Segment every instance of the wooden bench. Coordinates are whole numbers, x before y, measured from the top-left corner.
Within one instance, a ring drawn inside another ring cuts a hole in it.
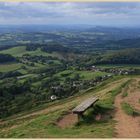
[[[88,109],[93,106],[94,106],[94,105],[99,99],[96,97],[93,97],[89,98],[86,100],[82,102],[82,103],[72,110],[73,113],[78,115],[78,119],[81,117],[83,117],[83,113]]]

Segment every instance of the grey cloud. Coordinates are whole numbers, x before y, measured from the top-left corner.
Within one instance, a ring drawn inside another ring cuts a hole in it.
[[[7,2],[0,2],[0,23],[8,22],[11,20],[12,23],[18,23],[22,22],[27,23],[30,19],[30,22],[48,23],[54,23],[52,22],[60,23],[60,24],[65,22],[68,21],[71,23],[77,23],[79,19],[80,24],[81,23],[89,22],[90,23],[95,21],[98,23],[102,22],[107,23],[107,22],[114,23],[114,17],[116,17],[116,19],[115,20],[119,22],[119,19],[124,20],[124,24],[126,22],[130,22],[132,18],[137,20],[138,24],[140,21],[139,19],[138,21],[138,17],[140,17],[140,3],[138,2],[130,2],[132,3],[126,2],[119,2],[115,3],[111,2],[101,3],[102,2],[96,3],[82,3],[62,2],[62,3],[44,2],[31,3],[23,2],[18,2],[20,3],[14,2],[13,3]],[[110,21],[107,20],[109,19]]]

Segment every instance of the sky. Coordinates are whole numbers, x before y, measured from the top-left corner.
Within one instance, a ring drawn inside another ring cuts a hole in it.
[[[56,25],[57,24],[61,25],[66,24],[64,25],[75,24],[86,24],[91,25],[112,26],[139,26],[140,24],[140,2],[100,2],[86,3],[62,2],[36,2],[32,3],[26,2],[0,2],[0,25],[11,25],[16,24],[14,25],[29,24],[43,24],[48,25],[52,24]]]

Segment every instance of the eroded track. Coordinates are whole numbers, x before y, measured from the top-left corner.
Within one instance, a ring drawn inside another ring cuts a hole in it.
[[[122,93],[127,91],[125,91],[123,90],[121,94],[117,95],[115,101],[115,105],[116,109],[115,118],[114,118],[117,122],[115,127],[116,129],[116,137],[121,138],[140,138],[140,116],[131,116],[126,114],[122,109],[121,104],[122,102],[126,102],[128,103],[136,109],[140,110],[140,105],[139,101],[140,97],[140,88],[138,87],[140,79],[136,78],[138,79],[134,79],[132,83],[129,86],[127,90],[128,96],[123,98],[122,97]]]

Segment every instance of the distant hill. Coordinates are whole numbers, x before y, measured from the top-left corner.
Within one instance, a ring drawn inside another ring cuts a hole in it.
[[[97,62],[96,60],[96,64],[140,64],[140,48],[133,48],[129,49],[126,49],[118,51],[116,51],[112,53],[108,53],[104,55],[101,57],[100,58]]]

